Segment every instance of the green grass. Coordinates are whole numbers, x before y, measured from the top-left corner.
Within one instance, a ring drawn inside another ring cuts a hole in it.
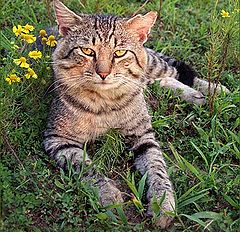
[[[211,97],[205,106],[190,105],[176,97],[171,91],[161,89],[156,82],[146,93],[152,117],[152,123],[168,164],[168,168],[176,193],[177,206],[174,225],[169,231],[237,231],[240,227],[240,168],[239,164],[240,154],[239,128],[240,124],[239,55],[239,30],[234,22],[228,25],[233,16],[224,19],[219,15],[222,9],[231,12],[240,5],[238,1],[222,1],[215,6],[215,1],[179,0],[164,0],[161,12],[161,24],[158,20],[147,46],[192,64],[196,68],[202,77],[221,78],[221,82],[231,90],[230,94]],[[0,231],[128,231],[158,231],[153,225],[154,220],[145,218],[141,208],[146,204],[144,197],[145,180],[132,170],[132,154],[126,150],[120,135],[114,130],[91,147],[91,154],[95,153],[94,161],[98,169],[119,182],[123,190],[126,200],[123,205],[114,205],[103,209],[98,202],[98,191],[81,182],[81,176],[73,172],[65,173],[59,170],[44,152],[42,144],[42,133],[45,127],[48,110],[53,94],[44,94],[52,81],[52,70],[40,69],[38,80],[31,79],[22,83],[8,85],[5,79],[14,66],[12,60],[17,54],[7,51],[12,48],[10,42],[15,39],[11,30],[13,25],[30,23],[34,25],[38,30],[54,24],[53,12],[48,1],[6,0],[0,3],[1,8],[0,21],[1,28],[0,37],[0,156]],[[101,12],[122,15],[132,15],[145,1],[116,0],[112,1],[81,1],[86,7],[81,6],[77,0],[64,1],[71,8],[87,13]],[[141,11],[159,10],[159,1],[149,1]],[[224,50],[225,31],[234,28],[230,32],[226,57],[222,66],[221,65]],[[155,211],[157,217],[161,201],[155,204]],[[239,13],[235,19],[239,19]]]

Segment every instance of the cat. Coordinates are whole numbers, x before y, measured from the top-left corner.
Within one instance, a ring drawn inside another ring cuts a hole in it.
[[[160,85],[175,90],[181,89],[180,97],[190,102],[203,105],[205,101],[204,94],[190,87],[199,87],[203,92],[208,90],[208,82],[198,78],[196,72],[183,62],[176,61],[143,46],[157,17],[157,13],[152,11],[144,15],[138,15],[128,18],[122,18],[115,16],[76,14],[59,1],[55,0],[54,7],[60,35],[62,36],[53,55],[53,66],[55,77],[55,89],[56,95],[51,106],[47,127],[44,133],[44,146],[46,151],[57,163],[62,168],[67,168],[67,162],[71,162],[78,172],[83,161],[87,165],[91,165],[91,160],[88,154],[84,154],[84,144],[97,138],[105,133],[111,128],[117,129],[124,135],[127,144],[131,145],[131,150],[134,154],[134,166],[143,176],[147,171],[147,183],[148,187],[147,194],[148,206],[147,213],[152,216],[151,202],[154,196],[160,199],[165,193],[165,197],[162,207],[162,213],[155,225],[166,229],[171,223],[173,218],[164,213],[175,210],[174,189],[167,173],[167,168],[158,142],[156,141],[144,97],[144,88],[156,80],[160,80]],[[116,186],[114,181],[96,172],[93,167],[87,175],[82,178],[88,181],[92,181],[92,185],[98,187],[100,196],[100,202],[103,206],[116,202],[123,202],[121,192]],[[212,83],[209,90],[216,88],[228,91],[224,86],[216,86]]]

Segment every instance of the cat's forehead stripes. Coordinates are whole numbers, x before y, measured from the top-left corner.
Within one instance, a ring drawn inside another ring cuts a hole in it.
[[[117,16],[95,15],[94,18],[94,29],[96,32],[97,39],[101,41],[99,42],[104,42],[108,43],[111,39],[114,34],[116,26]]]

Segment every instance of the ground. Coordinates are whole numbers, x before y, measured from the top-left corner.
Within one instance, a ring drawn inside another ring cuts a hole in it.
[[[70,0],[65,2],[68,7],[79,12],[90,13],[96,12],[123,15],[131,15],[139,10],[141,14],[156,9],[160,16],[152,32],[148,46],[192,65],[202,78],[218,81],[228,87],[231,93],[214,96],[206,96],[207,104],[203,106],[188,104],[177,97],[170,91],[161,89],[157,82],[145,92],[154,128],[168,164],[168,172],[173,182],[177,204],[174,223],[168,231],[237,231],[240,226],[240,206],[239,132],[240,116],[239,65],[239,1],[209,1],[185,0],[145,1],[132,1],[122,0],[84,1]],[[44,61],[36,61],[38,78],[22,79],[21,83],[9,83],[5,80],[14,69],[19,70],[13,62],[24,50],[12,48],[18,40],[12,31],[13,26],[29,24],[34,25],[36,31],[55,25],[51,4],[50,0],[41,1],[33,0],[26,1],[15,0],[9,1],[5,0],[0,3],[2,8],[0,16],[1,31],[0,36],[0,147],[0,230],[9,231],[160,231],[153,226],[155,218],[151,219],[144,216],[145,201],[144,196],[144,179],[131,168],[132,155],[124,146],[121,136],[114,130],[89,147],[98,169],[114,179],[122,186],[126,202],[122,205],[114,205],[103,209],[99,204],[97,191],[81,181],[81,175],[71,172],[65,173],[57,168],[55,163],[44,152],[42,144],[42,133],[45,127],[50,102],[55,95],[48,89],[52,82],[51,59],[45,56]]]

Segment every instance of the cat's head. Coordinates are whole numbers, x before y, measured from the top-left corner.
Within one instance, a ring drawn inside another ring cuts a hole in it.
[[[61,79],[61,81],[70,88],[86,88],[96,90],[103,90],[124,88],[129,90],[141,84],[143,80],[143,75],[147,62],[147,55],[143,45],[146,41],[157,16],[156,12],[150,12],[144,15],[137,15],[131,18],[121,18],[114,16],[76,14],[67,8],[64,4],[57,0],[54,1],[56,17],[59,28],[59,32],[62,36],[53,55],[54,67],[57,79]]]

